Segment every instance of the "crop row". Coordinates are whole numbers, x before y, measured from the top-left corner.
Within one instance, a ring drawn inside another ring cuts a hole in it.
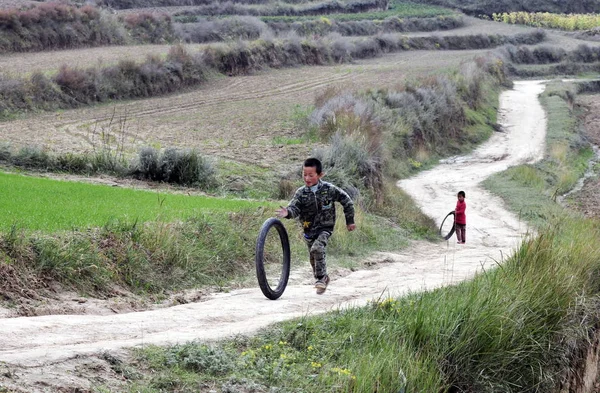
[[[588,30],[596,27],[600,27],[600,14],[556,14],[545,12],[527,13],[529,12],[511,12],[509,13],[493,14],[493,20],[513,24],[520,24],[543,28],[555,28],[569,31],[582,30]]]

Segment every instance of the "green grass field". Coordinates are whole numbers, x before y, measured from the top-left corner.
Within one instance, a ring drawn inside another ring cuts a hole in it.
[[[195,215],[201,211],[238,211],[244,208],[264,206],[265,203],[248,201],[163,193],[47,179],[0,172],[0,187],[2,191],[0,215],[0,231],[5,231],[14,225],[27,230],[55,231],[76,228],[99,227],[113,220],[137,221],[141,222],[160,219],[165,220],[180,219]]]
[[[265,21],[283,21],[288,22],[312,20],[326,18],[331,20],[344,21],[375,20],[382,20],[389,17],[408,18],[420,18],[444,16],[454,15],[456,13],[450,9],[441,7],[395,1],[391,1],[388,11],[356,13],[341,13],[311,16],[263,16],[259,18]]]

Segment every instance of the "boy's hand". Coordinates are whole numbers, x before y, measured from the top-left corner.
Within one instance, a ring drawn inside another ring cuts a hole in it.
[[[288,212],[286,207],[280,206],[280,208],[275,211],[276,215],[280,218],[284,218],[288,216]]]
[[[354,231],[356,229],[356,225],[354,224],[351,224],[347,225],[347,230],[350,231]]]

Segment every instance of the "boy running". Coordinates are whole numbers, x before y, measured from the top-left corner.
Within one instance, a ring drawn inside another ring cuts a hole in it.
[[[299,188],[287,207],[281,207],[275,211],[278,217],[291,219],[296,218],[303,224],[304,238],[309,250],[310,261],[316,281],[315,286],[317,294],[323,294],[330,280],[326,268],[326,248],[328,240],[333,232],[336,220],[336,215],[334,202],[338,202],[342,205],[345,217],[347,230],[353,232],[356,228],[354,221],[354,207],[353,202],[346,192],[340,188],[330,183],[320,180],[324,175],[321,162],[315,158],[309,158],[304,161],[303,168],[303,178],[305,186]]]

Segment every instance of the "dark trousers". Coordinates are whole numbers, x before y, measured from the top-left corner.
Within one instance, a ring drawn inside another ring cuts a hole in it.
[[[466,241],[466,224],[460,224],[456,223],[455,226],[456,233],[457,239],[458,242],[465,243]]]

